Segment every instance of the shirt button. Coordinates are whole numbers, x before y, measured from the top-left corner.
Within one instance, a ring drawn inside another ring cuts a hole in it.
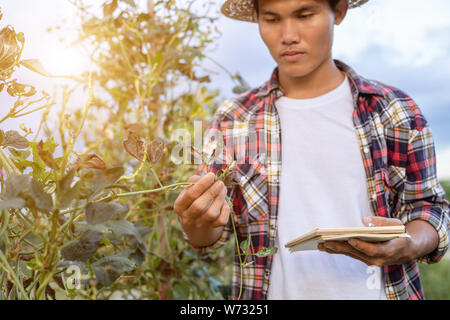
[[[243,176],[240,178],[240,182],[243,183],[245,182],[245,176]]]
[[[371,195],[371,199],[374,200],[375,200],[377,196],[375,192],[374,194]]]
[[[370,151],[371,150],[367,147],[364,147],[363,151],[365,152],[363,153],[369,153]]]
[[[277,183],[279,182],[279,179],[275,177],[273,180],[276,184]]]

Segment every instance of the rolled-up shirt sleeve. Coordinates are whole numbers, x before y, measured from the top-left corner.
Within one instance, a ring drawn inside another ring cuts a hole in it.
[[[404,224],[417,219],[426,221],[432,225],[436,230],[439,237],[439,243],[436,249],[432,252],[424,256],[417,259],[418,262],[429,263],[435,263],[441,260],[448,249],[449,243],[448,233],[449,227],[449,203],[446,199],[445,191],[438,181],[436,169],[436,160],[435,147],[430,126],[423,118],[425,124],[422,127],[411,129],[409,134],[407,160],[403,188],[399,195],[397,208],[398,208],[397,216]]]

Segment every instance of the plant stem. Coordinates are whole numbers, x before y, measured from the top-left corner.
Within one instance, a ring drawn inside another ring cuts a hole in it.
[[[9,213],[4,210],[3,209],[0,213],[0,217],[3,218],[3,224],[1,228],[0,229],[0,238],[7,229],[8,225],[9,225],[9,221],[10,217]]]
[[[53,272],[49,272],[44,275],[46,276],[40,277],[44,280],[40,281],[39,282],[39,287],[36,293],[36,299],[39,300],[45,298],[45,290],[48,284],[49,283],[53,276]]]
[[[0,164],[5,168],[6,174],[7,176],[14,175],[18,175],[21,173],[7,155],[4,150],[0,148]]]
[[[240,250],[238,238],[236,229],[235,224],[234,218],[233,217],[234,213],[231,209],[231,213],[230,215],[232,222],[233,230],[235,238],[240,265],[240,289],[239,294],[237,300],[239,300],[241,296],[242,292],[243,273],[243,265]]]
[[[169,191],[177,189],[180,186],[187,186],[194,185],[194,183],[183,182],[181,183],[177,183],[169,185],[154,189],[147,190],[143,190],[131,192],[116,194],[112,196],[109,196],[105,198],[99,200],[99,201],[103,201],[111,197],[119,197],[117,198],[125,197],[142,194],[151,193],[157,192],[165,190]]]
[[[5,256],[1,250],[0,251],[0,267],[2,267],[5,271],[9,273],[14,283],[18,288],[22,295],[25,300],[29,300],[29,296],[28,295],[24,289],[22,284],[17,277],[17,276],[9,264],[6,257]]]
[[[164,187],[163,186],[160,180],[159,179],[159,178],[153,167],[153,166],[150,168],[152,172],[155,177],[155,178],[160,186],[160,187]]]

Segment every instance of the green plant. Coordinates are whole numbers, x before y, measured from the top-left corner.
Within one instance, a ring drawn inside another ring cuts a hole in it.
[[[419,266],[421,278],[423,285],[424,290],[425,298],[429,300],[450,300],[450,285],[448,281],[450,277],[450,261],[448,253],[441,261],[435,264],[428,265],[424,264],[420,264]]]
[[[420,273],[426,299],[435,300],[439,299],[446,300],[450,299],[450,285],[448,281],[450,277],[450,255],[448,252],[441,261],[435,264],[419,264]],[[440,183],[444,189],[446,193],[446,199],[450,201],[450,180],[441,180]]]
[[[79,10],[81,30],[76,43],[86,47],[95,67],[78,75],[57,75],[70,79],[72,84],[62,86],[52,95],[37,90],[33,85],[23,84],[13,78],[16,69],[24,67],[47,77],[56,77],[45,70],[38,59],[21,59],[25,36],[8,26],[0,30],[0,92],[5,89],[9,95],[16,98],[15,104],[0,122],[43,110],[40,126],[32,140],[31,130],[21,125],[22,134],[15,130],[0,130],[1,191],[0,196],[0,299],[107,299],[117,294],[127,298],[176,299],[223,298],[220,289],[229,276],[221,271],[231,265],[233,257],[228,248],[206,257],[196,255],[183,238],[182,232],[173,210],[177,190],[192,184],[184,182],[194,168],[188,164],[180,165],[170,160],[177,150],[171,133],[182,127],[192,134],[195,120],[206,123],[217,107],[218,90],[209,89],[209,75],[197,75],[196,68],[205,57],[204,51],[214,39],[212,24],[215,18],[194,14],[190,9],[194,1],[186,1],[181,5],[172,1],[149,2],[145,10],[132,0],[112,0],[103,3],[103,13],[95,14],[81,1],[72,1]],[[78,87],[84,88],[87,99],[81,107],[68,108]],[[238,74],[232,77],[239,87],[234,91],[247,90],[245,81]],[[231,167],[217,174],[217,179],[226,179]],[[243,249],[244,265],[248,253]],[[208,161],[199,151],[201,161]]]

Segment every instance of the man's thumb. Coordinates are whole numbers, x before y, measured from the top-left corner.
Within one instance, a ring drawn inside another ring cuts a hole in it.
[[[364,224],[364,225],[368,226],[370,222],[371,224],[372,222],[372,217],[368,217],[366,216],[362,218],[362,220]]]
[[[367,227],[371,223],[375,226],[390,226],[403,225],[403,224],[399,219],[393,218],[388,218],[376,216],[370,216],[366,217],[361,218],[363,222]]]

